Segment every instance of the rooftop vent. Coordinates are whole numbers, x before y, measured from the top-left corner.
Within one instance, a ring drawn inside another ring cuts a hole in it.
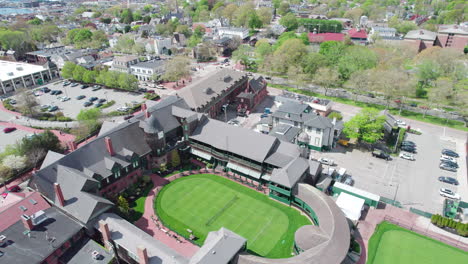
[[[206,87],[203,91],[204,93],[209,95],[209,94],[213,93],[213,91],[209,86],[207,89]]]
[[[48,218],[44,211],[42,209],[31,216],[33,224],[35,225],[39,225],[40,224],[46,220],[48,219]]]
[[[29,199],[29,201],[32,205],[36,205],[37,203],[37,201],[33,199]]]
[[[8,72],[7,75],[9,76],[13,76],[15,74],[12,72]]]
[[[230,75],[227,75],[223,78],[224,82],[230,82],[231,80],[232,79]]]
[[[23,212],[28,210],[27,209],[25,206],[19,206],[19,210],[20,208]]]
[[[15,70],[19,71],[23,71],[23,67],[19,66],[15,68],[17,69]]]
[[[4,246],[4,245],[6,242],[6,236],[4,235],[0,235],[0,246]]]

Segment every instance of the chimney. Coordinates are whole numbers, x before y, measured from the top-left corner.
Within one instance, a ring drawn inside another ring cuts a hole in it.
[[[146,111],[147,109],[147,107],[145,103],[141,104],[141,109],[142,111]]]
[[[28,216],[26,214],[22,214],[24,215],[21,215],[21,219],[25,228],[28,230],[33,230],[34,226],[32,222],[32,219]]]
[[[106,249],[110,250],[109,245],[110,239],[111,237],[108,225],[105,221],[101,220],[99,222],[99,230],[101,233],[103,240],[104,246],[105,244]]]
[[[61,206],[63,207],[65,204],[65,199],[64,199],[62,191],[59,183],[54,183],[54,190],[57,198],[60,205]]]
[[[110,137],[105,137],[104,140],[105,140],[106,148],[108,152],[111,156],[114,156],[115,154]]]
[[[150,117],[151,115],[149,111],[145,110],[144,113],[145,113],[145,117],[146,119]]]
[[[147,252],[146,248],[142,246],[138,246],[137,249],[138,256],[139,262],[139,264],[147,264],[149,263],[148,258]]]

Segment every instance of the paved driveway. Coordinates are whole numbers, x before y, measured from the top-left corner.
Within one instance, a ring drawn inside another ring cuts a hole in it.
[[[0,152],[4,151],[6,146],[9,145],[13,144],[20,140],[27,135],[32,133],[27,131],[21,130],[18,129],[12,132],[8,133],[4,133],[3,130],[6,127],[10,127],[6,124],[0,124],[0,134],[1,132],[0,141]]]

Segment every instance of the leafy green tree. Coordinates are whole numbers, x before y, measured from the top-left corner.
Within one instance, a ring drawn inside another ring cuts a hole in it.
[[[272,53],[273,51],[272,47],[267,39],[261,39],[255,43],[255,52],[258,58],[262,60],[268,55]]]
[[[120,73],[115,71],[107,71],[106,73],[105,71],[104,81],[106,86],[108,87],[115,88],[119,88],[119,81]]]
[[[120,194],[117,200],[117,206],[120,211],[125,215],[128,215],[130,211],[130,207],[128,201],[121,195]]]
[[[64,65],[61,71],[62,78],[69,79],[73,78],[73,73],[75,69],[76,66],[77,65],[71,62],[67,61]]]
[[[83,76],[86,71],[87,70],[83,67],[79,65],[76,65],[74,69],[73,74],[72,76],[74,80],[79,82],[83,81]]]
[[[320,44],[320,46],[319,53],[325,56],[328,60],[331,65],[335,65],[342,56],[344,52],[345,48],[345,46],[343,43],[335,41],[327,41]]]
[[[252,14],[255,13],[255,6],[251,3],[247,3],[242,5],[235,11],[234,16],[233,24],[238,27],[247,27],[249,23],[249,20]]]
[[[133,21],[141,21],[143,18],[140,12],[138,11],[137,11],[133,13]]]
[[[361,141],[369,143],[374,143],[381,139],[384,135],[383,130],[383,125],[385,121],[385,116],[379,114],[379,110],[371,108],[363,108],[360,113],[356,115],[344,124],[344,128],[343,131],[347,137],[351,138],[355,138]]]
[[[318,69],[314,77],[314,82],[318,85],[325,89],[325,95],[327,95],[328,90],[331,88],[339,85],[339,74],[336,69],[327,67],[328,68],[322,68]]]
[[[189,65],[190,67],[190,60],[186,57],[181,56],[177,56],[165,63],[165,73],[162,78],[165,80],[170,81],[177,81],[184,77],[189,76],[190,72]]]
[[[279,23],[283,26],[289,31],[290,31],[294,30],[298,28],[298,21],[295,15],[291,13],[288,13],[280,19]]]
[[[441,72],[442,70],[439,65],[435,62],[431,60],[426,60],[417,66],[417,75],[420,82],[423,87],[431,86],[431,82],[435,80],[441,76]]]
[[[290,4],[287,2],[281,2],[277,11],[279,15],[284,16],[288,13],[290,12]]]
[[[16,91],[18,104],[18,108],[21,113],[26,116],[32,117],[36,116],[37,112],[36,108],[39,104],[35,96],[29,91],[25,88],[24,89],[20,89]]]
[[[96,79],[96,78],[98,75],[99,74],[95,71],[91,71],[90,70],[86,71],[83,75],[83,79],[82,77],[83,82],[88,83],[95,83]]]
[[[100,19],[100,22],[106,24],[110,24],[112,22],[112,18],[104,17]]]
[[[344,55],[338,60],[338,70],[340,74],[341,79],[348,80],[353,73],[359,71],[368,69],[373,68],[377,65],[377,61],[378,59],[375,53],[366,47],[360,46],[352,46],[345,49]]]
[[[143,9],[144,12],[147,13],[151,12],[153,10],[153,6],[150,4],[148,4],[144,6]]]
[[[223,17],[227,19],[230,22],[228,23],[232,23],[235,15],[238,8],[238,6],[234,4],[229,4],[224,8],[222,13]]]
[[[273,57],[273,63],[272,68],[279,73],[287,73],[289,67],[299,65],[303,57],[307,54],[307,48],[300,39],[288,39],[274,52]]]
[[[261,19],[260,18],[257,14],[258,13],[254,12],[252,13],[251,13],[248,19],[248,21],[247,23],[249,28],[253,30],[253,29],[260,28],[261,28],[263,24]]]
[[[327,117],[331,119],[337,118],[335,119],[337,120],[342,120],[343,118],[342,114],[338,112],[337,112],[333,111],[335,112],[330,113]]]
[[[237,50],[234,51],[232,55],[233,60],[236,61],[240,62],[243,65],[248,67],[251,65],[252,61],[251,53],[253,52],[253,48],[249,45],[240,45]]]
[[[129,24],[134,21],[133,13],[131,9],[123,9],[120,15],[121,22],[125,24]]]
[[[42,20],[38,18],[35,18],[30,20],[29,19],[28,24],[33,25],[38,25],[42,24]]]
[[[24,156],[9,155],[4,158],[2,162],[2,165],[9,168],[15,172],[17,172],[23,169],[27,166],[27,158]]]
[[[262,22],[263,25],[267,25],[271,23],[273,13],[271,8],[267,7],[260,7],[256,12],[258,16]]]
[[[177,149],[176,149],[171,152],[171,164],[173,168],[174,168],[180,165],[181,161],[180,156]]]
[[[138,82],[137,78],[133,75],[125,73],[121,73],[119,76],[118,81],[119,87],[122,89],[132,91],[136,91],[138,88]]]
[[[325,67],[328,65],[328,61],[326,57],[323,55],[319,53],[314,52],[310,52],[305,56],[303,57],[301,61],[301,65],[305,73],[312,77],[316,72],[319,68]]]
[[[97,30],[93,32],[90,44],[89,45],[90,48],[94,48],[99,49],[108,46],[108,39],[105,33],[101,30]]]

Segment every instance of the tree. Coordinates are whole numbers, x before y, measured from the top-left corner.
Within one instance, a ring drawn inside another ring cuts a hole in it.
[[[317,70],[317,71],[314,78],[314,82],[318,85],[319,85],[325,89],[325,95],[327,95],[327,91],[332,87],[337,86],[339,82],[339,75],[337,71],[335,69],[331,68],[321,68]]]
[[[37,18],[34,18],[28,21],[28,24],[33,25],[40,25],[42,24],[42,20],[36,17]]]
[[[354,8],[349,10],[344,13],[343,17],[348,18],[352,20],[353,20],[354,24],[359,24],[360,18],[363,15],[364,11],[364,10],[360,8]]]
[[[439,77],[441,76],[441,70],[439,65],[432,60],[424,60],[422,63],[417,66],[417,75],[422,87],[426,87],[431,85],[431,82],[435,80]]]
[[[128,215],[130,210],[130,207],[128,201],[121,195],[120,194],[117,200],[117,206],[118,208],[123,214]]]
[[[229,4],[224,8],[222,13],[223,17],[227,19],[229,23],[232,23],[234,16],[238,8],[237,5],[233,4]]]
[[[327,41],[320,44],[320,46],[319,53],[325,56],[328,60],[331,65],[335,65],[342,56],[346,47],[343,43],[335,41]]]
[[[327,117],[333,120],[335,117],[336,119],[337,120],[342,120],[343,118],[342,114],[338,112],[332,111],[334,112],[330,113]]]
[[[20,89],[16,91],[17,95],[18,106],[19,110],[22,114],[26,116],[33,117],[37,114],[36,106],[40,105],[39,104],[36,98],[30,91],[25,88],[26,89]]]
[[[446,78],[438,78],[434,83],[434,87],[430,88],[428,92],[428,98],[430,102],[434,104],[439,106],[443,104],[450,103],[454,100],[454,84],[452,79],[444,77]]]
[[[105,17],[104,19],[104,17],[100,19],[100,22],[106,24],[110,24],[112,22],[112,18]]]
[[[273,51],[272,47],[267,39],[261,39],[257,41],[255,45],[255,52],[257,56],[260,60],[262,60],[268,55],[272,53]]]
[[[361,141],[369,143],[374,143],[381,139],[384,135],[383,130],[383,125],[385,121],[385,116],[379,114],[379,110],[372,108],[363,108],[360,113],[356,115],[344,124],[344,128],[343,131],[347,137],[351,138],[355,138]]]
[[[305,73],[312,77],[316,72],[319,68],[325,67],[328,65],[328,61],[326,57],[323,55],[319,53],[314,52],[310,52],[305,56],[303,57],[301,61],[301,65]]]
[[[91,42],[89,45],[89,47],[97,49],[104,48],[102,47],[108,46],[108,39],[105,33],[101,30],[97,30],[93,32]]]
[[[290,12],[290,4],[287,2],[281,2],[277,11],[279,15],[283,16]]]
[[[288,39],[274,52],[273,63],[273,69],[280,73],[285,73],[288,71],[288,67],[299,64],[304,56],[307,54],[307,48],[300,39]]]
[[[269,25],[272,19],[272,9],[268,7],[261,7],[256,11],[258,16],[262,22],[263,25]]]
[[[242,5],[235,11],[234,16],[233,24],[236,26],[241,27],[247,27],[249,24],[249,20],[251,16],[255,13],[255,11],[253,3],[247,3]]]
[[[293,65],[288,68],[288,70],[287,75],[289,80],[294,82],[295,83],[297,88],[298,88],[306,83],[307,79],[307,75],[303,72],[302,68],[295,65]]]
[[[127,24],[129,24],[134,21],[132,20],[134,19],[133,14],[131,9],[124,9],[121,13],[120,18],[122,23]]]
[[[251,66],[252,62],[251,59],[251,55],[249,55],[253,52],[253,48],[249,45],[247,45],[243,44],[245,45],[241,45],[233,52],[232,57],[232,59],[237,62],[239,62],[243,65],[247,67]]]
[[[177,149],[176,149],[171,152],[171,166],[174,168],[180,165],[181,162],[180,157],[180,156]]]
[[[76,66],[77,65],[72,62],[68,61],[66,61],[61,71],[62,78],[69,79],[73,78],[73,73],[75,69]]]
[[[96,81],[96,77],[98,76],[98,72],[89,70],[87,70],[83,75],[83,79],[82,77],[83,82],[88,83],[95,83]]]
[[[81,110],[77,116],[77,120],[79,121],[81,128],[77,130],[81,136],[85,136],[99,127],[100,122],[99,118],[100,119],[102,115],[100,108],[92,108],[94,109]]]
[[[12,170],[17,172],[26,167],[26,157],[24,156],[9,155],[4,158],[2,162],[3,166],[10,168]]]
[[[298,21],[295,15],[291,13],[288,13],[288,14],[284,16],[280,19],[279,23],[283,26],[289,31],[292,31],[298,28]]]
[[[338,70],[340,74],[341,79],[345,80],[349,79],[352,73],[362,70],[373,68],[377,65],[377,57],[375,53],[367,48],[362,46],[352,46],[346,48],[344,54],[338,61]]]
[[[169,81],[177,81],[189,75],[190,73],[190,68],[189,70],[190,63],[190,59],[186,57],[180,56],[178,56],[168,61],[165,65],[165,74],[163,75],[163,79]]]
[[[74,80],[79,82],[83,81],[83,76],[84,74],[87,70],[83,67],[79,65],[76,65],[74,69],[73,74],[72,76]]]
[[[369,71],[360,71],[352,73],[349,79],[345,84],[345,87],[354,90],[355,98],[355,100],[357,100],[357,96],[362,93],[365,92],[369,91],[370,87],[369,80],[370,79],[369,75]]]
[[[261,19],[260,18],[257,14],[258,13],[255,12],[251,13],[248,19],[248,21],[247,23],[249,28],[253,30],[257,28],[261,28],[263,24]]]
[[[119,87],[122,89],[132,91],[136,91],[138,88],[138,82],[137,78],[133,75],[126,73],[120,73],[118,80]]]

